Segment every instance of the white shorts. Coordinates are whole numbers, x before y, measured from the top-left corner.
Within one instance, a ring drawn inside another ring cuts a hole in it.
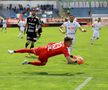
[[[3,28],[6,28],[8,26],[5,24],[4,23]]]
[[[73,40],[72,39],[72,44],[75,42],[76,34],[69,34],[65,36],[72,38]]]
[[[99,36],[99,31],[95,30],[94,29],[93,36],[93,37],[98,38]]]
[[[20,31],[23,32],[24,31],[24,27],[20,27]]]
[[[73,38],[72,43],[72,44],[68,49],[68,53],[71,54],[71,50],[72,50],[75,42],[76,34],[69,34],[65,36],[68,37]]]

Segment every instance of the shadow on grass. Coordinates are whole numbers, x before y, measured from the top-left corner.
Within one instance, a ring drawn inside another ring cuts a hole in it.
[[[26,72],[22,72],[26,74],[36,75],[49,76],[72,76],[85,74],[82,72],[78,72],[73,74],[71,73],[54,73],[42,72],[30,72],[32,73]]]
[[[25,58],[37,59],[39,57],[35,56],[29,56],[31,57],[25,56]]]

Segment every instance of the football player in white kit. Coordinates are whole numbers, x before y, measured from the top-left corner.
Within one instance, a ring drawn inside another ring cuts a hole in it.
[[[101,19],[99,17],[97,20],[96,18],[93,24],[92,23],[93,31],[93,35],[91,39],[91,45],[93,45],[94,41],[94,40],[98,40],[99,38],[99,31],[101,28]]]
[[[86,32],[86,30],[81,27],[79,23],[75,20],[73,19],[75,19],[73,15],[71,15],[70,14],[69,19],[68,21],[63,23],[60,27],[59,29],[62,33],[66,33],[66,37],[68,37],[73,38],[72,43],[72,44],[68,49],[68,51],[71,57],[71,51],[73,48],[73,43],[74,45],[76,35],[77,27],[83,32]],[[62,29],[65,28],[65,30]]]
[[[20,31],[18,36],[19,38],[23,38],[23,34],[25,27],[25,23],[22,18],[18,23],[19,28],[19,32]]]
[[[1,31],[5,30],[6,33],[7,23],[5,19],[4,20],[3,18],[2,25],[2,30]]]

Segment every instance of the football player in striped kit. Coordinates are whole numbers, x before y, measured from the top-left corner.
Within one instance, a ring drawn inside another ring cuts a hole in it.
[[[31,12],[31,16],[28,17],[26,23],[26,24],[25,28],[26,26],[25,31],[27,35],[27,42],[25,43],[25,47],[26,49],[31,42],[31,44],[30,48],[32,48],[34,47],[34,44],[37,40],[37,35],[38,27],[40,27],[39,24],[39,20],[36,16],[36,10],[33,8]],[[29,56],[30,56],[30,55],[29,54]]]

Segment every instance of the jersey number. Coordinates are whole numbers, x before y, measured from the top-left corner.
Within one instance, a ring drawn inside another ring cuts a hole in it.
[[[48,45],[48,50],[52,50],[57,49],[61,47],[62,47],[62,43],[60,42],[61,43],[57,43],[52,45]]]

